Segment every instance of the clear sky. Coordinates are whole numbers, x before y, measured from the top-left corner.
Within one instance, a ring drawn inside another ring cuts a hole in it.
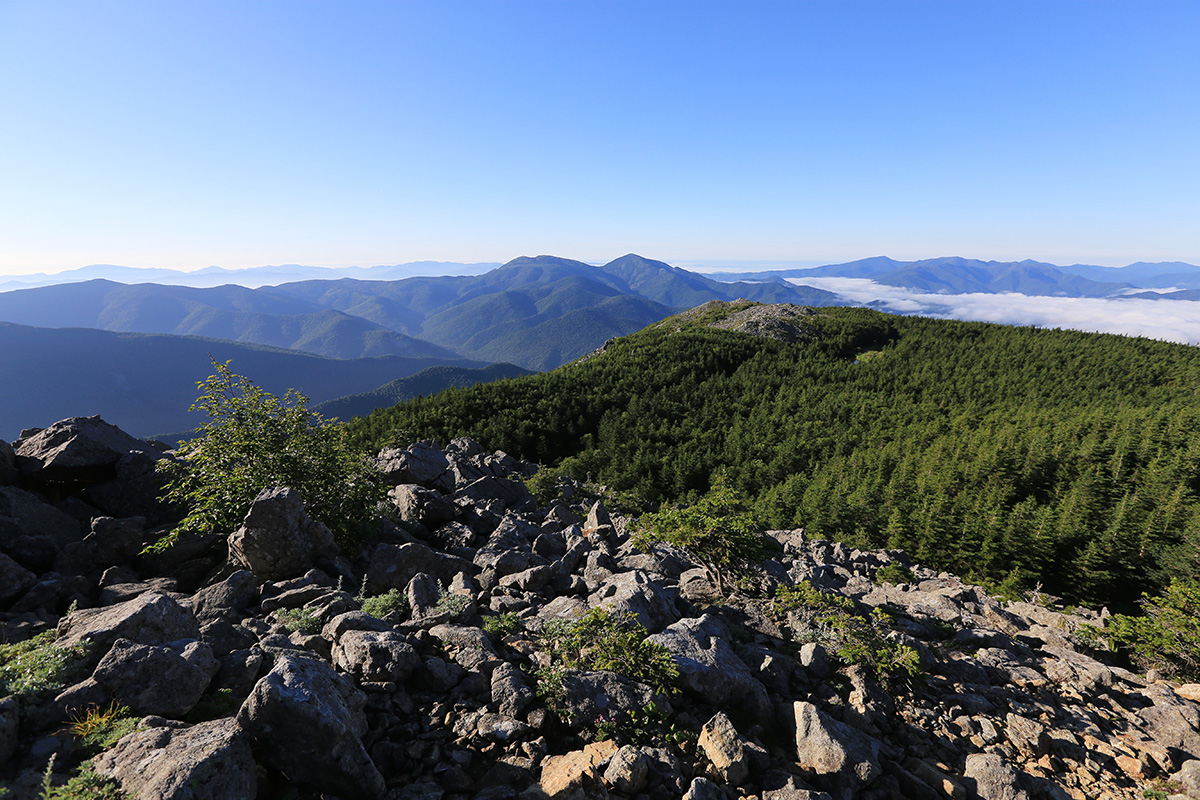
[[[1200,4],[1193,0],[760,1],[646,0],[200,1],[0,0],[0,274],[61,270],[96,263],[183,268],[296,263],[333,266],[401,263],[414,260],[499,261],[540,252],[602,262],[631,251],[671,262],[750,260],[834,262],[881,254],[907,260],[945,255],[1117,265],[1139,260],[1200,260]]]

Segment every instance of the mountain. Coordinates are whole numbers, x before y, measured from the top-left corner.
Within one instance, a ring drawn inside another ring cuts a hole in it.
[[[500,265],[496,263],[469,263],[420,261],[396,265],[333,268],[298,265],[265,266],[241,269],[230,269],[214,266],[192,271],[156,268],[139,268],[98,264],[52,274],[39,273],[11,276],[0,282],[0,292],[18,289],[102,279],[126,283],[163,283],[182,286],[211,287],[234,284],[250,288],[308,279],[335,279],[346,277],[386,280],[393,280],[420,275],[446,275],[477,274]]]
[[[174,334],[219,338],[305,351],[332,358],[354,358],[394,355],[418,358],[457,359],[458,354],[357,317],[282,294],[278,295],[231,285],[208,288],[179,287],[148,283],[128,285],[101,279],[0,293],[0,320],[39,327],[89,327],[112,331]]]
[[[818,308],[713,303],[608,343],[596,356],[542,374],[406,402],[350,422],[362,445],[374,450],[393,429],[446,441],[463,434],[508,453],[657,502],[677,502],[706,490],[718,469],[751,499],[771,528],[794,528],[861,547],[902,547],[929,565],[970,575],[974,580],[1034,586],[1078,600],[1132,604],[1141,594],[1200,569],[1200,499],[1195,480],[1200,442],[1200,349],[1146,339],[890,315],[861,308]]]
[[[0,322],[0,403],[0,438],[14,440],[22,427],[45,426],[65,417],[98,415],[139,436],[194,429],[204,417],[188,410],[197,397],[196,384],[213,372],[211,360],[232,360],[231,368],[278,396],[295,387],[316,403],[375,389],[384,384],[445,362],[441,359],[393,356],[355,359],[332,359],[292,350],[199,337],[115,332],[74,328],[51,329]],[[458,359],[453,364],[467,369],[485,366],[483,362]]]
[[[841,302],[834,293],[779,283],[728,284],[630,254],[600,267],[556,256],[520,257],[482,275],[439,278],[416,278],[395,282],[370,282],[351,280],[286,284],[270,290],[360,316],[375,323],[416,336],[471,358],[512,363],[529,369],[542,370],[559,366],[591,351],[611,337],[630,333],[698,301],[727,300],[742,296],[803,304],[829,305]]]
[[[434,394],[450,387],[467,387],[475,384],[532,374],[511,364],[492,364],[481,368],[468,368],[445,365],[428,367],[410,376],[391,381],[371,391],[349,395],[313,405],[312,409],[327,418],[336,418],[343,421],[370,413],[379,408],[386,408],[405,400]]]
[[[201,288],[142,283],[127,285],[103,279],[0,293],[0,320],[49,327],[95,327],[103,330],[206,336],[302,350],[333,358],[355,358],[387,355],[447,359],[463,357],[492,362],[507,362],[532,370],[551,369],[592,351],[609,338],[631,333],[680,309],[711,300],[730,300],[742,297],[767,302],[825,305],[841,302],[833,293],[781,282],[728,284],[630,254],[601,267],[555,256],[521,257],[479,275],[418,277],[395,280],[309,280],[251,289],[232,285]]]

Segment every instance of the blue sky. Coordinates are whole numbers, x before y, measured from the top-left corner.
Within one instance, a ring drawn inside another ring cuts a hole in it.
[[[184,268],[295,263],[334,266],[400,263],[414,260],[499,261],[542,252],[601,262],[632,251],[675,263],[700,264],[750,260],[832,262],[882,254],[905,260],[945,255],[1117,265],[1139,260],[1200,261],[1200,57],[1200,3],[1009,0],[766,2],[623,0],[363,2],[161,2],[0,0],[0,274],[63,270],[93,263]]]

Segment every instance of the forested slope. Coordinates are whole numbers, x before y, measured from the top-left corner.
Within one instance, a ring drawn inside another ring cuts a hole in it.
[[[1125,603],[1200,565],[1200,408],[1200,350],[1136,338],[885,315],[865,309],[825,308],[802,322],[809,339],[791,344],[674,318],[611,343],[595,357],[540,375],[472,387],[405,403],[351,423],[358,441],[376,447],[398,438],[472,436],[487,446],[636,492],[648,500],[676,500],[707,488],[714,471],[726,469],[735,485],[750,494],[771,527],[793,527],[863,546],[906,548],[917,560],[979,579],[1035,585],[1076,600]]]

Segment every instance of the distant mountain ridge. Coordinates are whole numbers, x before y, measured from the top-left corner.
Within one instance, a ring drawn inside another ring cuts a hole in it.
[[[945,257],[906,262],[879,256],[845,263],[811,268],[748,273],[721,273],[718,277],[728,280],[802,279],[808,277],[866,278],[882,284],[931,293],[953,294],[1009,292],[1041,296],[1115,298],[1133,295],[1140,288],[1200,289],[1200,267],[1180,262],[1166,262],[1155,264],[1140,262],[1123,267],[1104,267],[1088,265],[1061,266],[1032,260],[1013,262],[984,261],[959,257]],[[1160,298],[1164,295],[1136,294]]]
[[[400,280],[309,280],[253,289],[231,285],[203,288],[144,283],[124,284],[102,279],[0,293],[0,320],[44,327],[90,327],[113,331],[197,335],[303,350],[331,358],[355,358],[391,355],[449,360],[460,358],[513,364],[532,370],[550,369],[594,350],[606,339],[636,331],[679,310],[712,300],[745,299],[813,305],[840,304],[836,294],[777,281],[731,284],[630,254],[601,267],[554,256],[520,257],[480,275],[410,277]]]
[[[205,420],[202,414],[188,410],[197,397],[197,383],[213,373],[211,359],[232,361],[231,368],[278,396],[295,387],[316,403],[369,391],[432,366],[447,365],[446,359],[389,357],[336,360],[298,351],[201,337],[113,332],[80,328],[41,328],[0,322],[0,402],[0,439],[13,440],[24,426],[46,426],[63,417],[100,415],[139,437],[192,429]],[[456,359],[448,364],[466,370],[488,366],[484,362]]]

